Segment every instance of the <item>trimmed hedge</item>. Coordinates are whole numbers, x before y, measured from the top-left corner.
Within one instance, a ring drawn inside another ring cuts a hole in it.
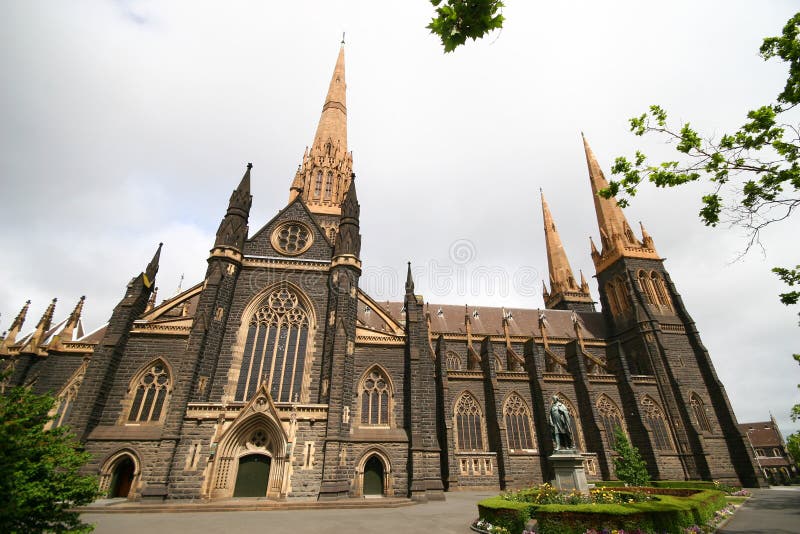
[[[479,517],[494,525],[503,527],[507,529],[512,533],[521,533],[525,528],[526,524],[531,517],[531,513],[535,505],[529,503],[510,501],[498,496],[483,500],[478,503]]]
[[[657,488],[690,489],[694,489],[703,490],[707,489],[712,490],[721,490],[720,486],[710,481],[694,480],[696,481],[675,481],[663,480],[661,481],[651,481],[650,486]],[[598,487],[608,487],[610,488],[625,487],[625,483],[621,481],[597,481],[593,483]],[[727,485],[722,485],[727,487]]]
[[[722,491],[705,490],[686,497],[659,495],[656,501],[625,504],[589,504],[569,505],[561,504],[539,505],[509,501],[498,496],[482,501],[478,504],[480,517],[494,524],[508,528],[510,532],[521,532],[531,515],[537,520],[539,534],[566,534],[576,532],[584,532],[589,529],[610,529],[637,530],[656,532],[680,532],[687,527],[704,524],[713,517],[714,513],[725,506],[726,502]]]

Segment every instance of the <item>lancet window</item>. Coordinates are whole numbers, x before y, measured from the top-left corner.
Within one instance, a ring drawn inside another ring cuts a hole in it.
[[[132,396],[132,400],[128,417],[128,422],[159,422],[166,411],[165,406],[167,405],[172,386],[169,371],[164,361],[158,359],[144,368],[135,378],[129,391]]]
[[[612,282],[608,282],[606,285],[606,294],[612,315],[618,315],[621,310],[620,305],[618,301],[615,284]]]
[[[517,393],[512,393],[506,401],[504,408],[504,414],[510,450],[517,450],[534,449],[535,438],[529,410],[523,399]]]
[[[621,428],[624,433],[625,429],[623,424],[621,412],[614,402],[605,395],[601,395],[596,404],[598,413],[606,433],[607,439],[610,447],[614,446],[616,442],[615,433],[616,428]]]
[[[392,394],[389,381],[382,371],[376,367],[371,370],[366,376],[362,382],[361,393],[361,425],[386,426],[390,425],[390,405]]]
[[[319,198],[321,194],[323,181],[323,175],[322,171],[318,171],[316,177],[314,188],[314,197]]]
[[[333,183],[333,173],[329,171],[326,177],[324,193],[324,199],[328,200],[332,197]]]
[[[625,282],[621,277],[617,277],[615,286],[617,295],[617,300],[619,304],[621,313],[630,307],[629,299],[628,295],[626,291],[626,286]]]
[[[61,426],[66,422],[71,412],[80,387],[88,364],[84,363],[76,372],[58,396],[56,402],[55,411],[50,413],[53,418],[45,428],[53,428]]]
[[[461,451],[481,451],[485,450],[484,446],[483,427],[483,413],[475,397],[467,391],[457,400],[455,408],[455,422],[457,441],[457,449]]]
[[[641,401],[645,421],[651,430],[656,449],[669,451],[674,449],[664,414],[661,409],[652,398],[648,396],[644,396]]]
[[[690,398],[690,404],[696,420],[701,430],[707,432],[711,432],[712,430],[710,422],[706,413],[704,404],[701,398],[697,394],[693,393]]]
[[[272,397],[276,402],[288,402],[295,401],[301,396],[302,390],[310,325],[309,314],[296,294],[287,288],[279,288],[270,293],[265,302],[252,316],[249,321],[235,397],[238,402],[248,400],[255,392],[262,380],[267,383]]]
[[[656,296],[654,287],[650,279],[645,271],[639,271],[638,275],[638,279],[641,290],[643,293],[648,304],[658,305],[658,300]]]
[[[660,305],[666,308],[672,309],[672,305],[664,280],[660,274],[654,271],[651,274],[651,282],[655,290],[656,296]]]

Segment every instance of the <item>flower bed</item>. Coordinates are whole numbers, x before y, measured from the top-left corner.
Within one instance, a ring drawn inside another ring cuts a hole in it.
[[[726,504],[723,493],[715,490],[683,490],[678,493],[690,492],[690,495],[669,495],[658,491],[659,495],[646,495],[648,488],[635,488],[642,491],[623,492],[606,489],[595,490],[588,496],[577,494],[560,494],[548,485],[506,494],[481,501],[478,505],[480,517],[493,528],[501,528],[505,530],[483,530],[487,532],[508,532],[512,534],[522,533],[531,516],[537,520],[537,534],[562,534],[592,531],[598,532],[618,530],[624,533],[641,532],[660,532],[681,533],[690,528],[709,523]]]
[[[658,488],[683,489],[695,489],[700,490],[711,489],[726,492],[724,493],[731,494],[742,489],[741,487],[724,484],[718,481],[707,481],[699,480],[685,481],[661,480],[659,481],[651,481],[649,487]],[[598,487],[617,488],[627,487],[625,483],[621,481],[598,481],[593,483]]]

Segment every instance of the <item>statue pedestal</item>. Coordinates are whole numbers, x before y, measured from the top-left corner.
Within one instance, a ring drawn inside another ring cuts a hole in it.
[[[553,466],[555,473],[555,478],[551,484],[558,490],[564,492],[568,492],[577,491],[584,494],[588,494],[589,490],[584,467],[582,455],[573,449],[555,451],[548,459]]]

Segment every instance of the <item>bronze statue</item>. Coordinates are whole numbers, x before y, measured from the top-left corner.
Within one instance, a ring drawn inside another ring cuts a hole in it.
[[[557,395],[553,395],[548,419],[555,446],[555,450],[570,449],[574,449],[574,442],[571,430],[571,417],[566,407],[561,401]]]

